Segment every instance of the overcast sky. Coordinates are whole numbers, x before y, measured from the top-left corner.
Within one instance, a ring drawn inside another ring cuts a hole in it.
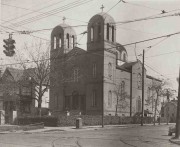
[[[119,0],[1,0],[1,19],[0,40],[1,52],[0,54],[1,64],[14,63],[14,58],[5,57],[3,53],[3,39],[8,39],[8,32],[15,32],[13,37],[16,41],[16,48],[18,53],[24,53],[23,50],[24,43],[28,43],[28,46],[32,46],[32,42],[39,40],[36,36],[41,38],[48,43],[50,39],[51,27],[52,28],[63,22],[62,17],[66,17],[65,23],[66,23],[72,26],[81,25],[86,25],[92,16],[101,12],[100,8],[103,3],[104,7],[104,12],[106,12],[114,18],[117,23],[117,34],[116,38],[117,42],[123,45],[164,35],[179,32],[180,30],[180,16],[174,16],[128,23],[127,24],[119,23],[128,20],[132,20],[152,16],[163,16],[176,13],[180,13],[180,1],[178,0],[131,0],[123,0],[126,2],[119,2]],[[149,75],[152,75],[158,78],[170,79],[177,90],[177,85],[176,78],[178,75],[180,60],[180,35],[174,35],[174,36],[159,39],[138,44],[134,45],[126,46],[129,61],[133,61],[136,60],[135,51],[138,59],[142,60],[142,57],[137,55],[141,55],[144,48],[145,50],[145,64],[150,67],[145,66]],[[87,26],[74,27],[78,38],[79,47],[86,50],[86,44],[87,36],[78,35],[87,30]],[[24,30],[30,31],[35,30],[41,30],[43,29],[50,29],[32,33],[33,36],[20,34],[16,32]],[[170,13],[161,14],[163,10]],[[39,19],[43,15],[44,19]],[[146,48],[152,45],[152,48]]]

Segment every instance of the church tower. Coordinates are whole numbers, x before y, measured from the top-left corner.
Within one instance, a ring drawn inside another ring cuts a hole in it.
[[[93,74],[95,68],[97,73],[96,78],[92,79],[91,84],[92,84],[91,88],[89,85],[89,90],[93,92],[90,93],[93,93],[86,99],[95,99],[91,101],[93,102],[96,100],[95,98],[91,96],[91,95],[95,95],[97,97],[97,110],[96,111],[102,112],[102,103],[104,106],[104,111],[108,110],[108,95],[112,96],[114,88],[115,77],[116,63],[116,58],[117,54],[116,47],[117,46],[116,39],[116,27],[114,19],[108,14],[106,13],[101,12],[93,16],[89,21],[87,31],[88,29],[87,42],[87,53],[89,56],[89,63],[93,70]],[[93,94],[94,91],[98,93]],[[103,102],[102,100],[103,97]]]
[[[64,74],[65,60],[66,56],[72,49],[76,47],[76,41],[77,39],[76,34],[73,28],[70,26],[64,23],[62,23],[54,28],[52,31],[51,36],[51,41],[50,60],[50,100],[50,109],[58,110],[63,110],[63,100],[64,95],[63,90],[63,80]]]

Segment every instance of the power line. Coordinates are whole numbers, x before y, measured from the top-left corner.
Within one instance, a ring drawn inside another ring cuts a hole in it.
[[[120,25],[134,22],[138,22],[141,21],[154,19],[161,18],[169,17],[174,16],[180,16],[180,13],[173,13],[175,14],[171,14],[163,16],[157,16],[157,15],[154,17],[146,17],[132,20],[122,21],[116,22],[117,25]],[[158,13],[158,15],[159,15],[159,14]],[[119,23],[120,23],[121,24],[119,24]]]
[[[143,5],[130,2],[125,1],[123,0],[124,3],[127,4],[141,7],[147,8],[152,10],[161,11],[162,13],[166,13],[166,11],[154,8],[147,6]]]
[[[36,12],[38,12],[42,10],[50,7],[58,4],[59,3],[63,2],[61,1],[59,2],[57,2],[50,5],[46,6],[42,8],[29,13],[27,13],[18,17],[17,17],[6,21],[2,24],[7,23],[14,20],[21,18],[30,14],[32,14]],[[64,1],[65,0],[63,0],[63,1]]]
[[[44,7],[38,10],[33,10],[21,7],[14,6],[6,4],[4,4],[0,3],[0,4],[5,5],[12,6],[10,7],[15,7],[26,10],[31,11],[31,13],[27,13],[23,15],[22,15],[19,17],[17,17],[6,21],[5,20],[3,24],[7,23],[11,21],[16,20],[23,17],[28,15],[31,14],[35,13],[39,13],[43,14],[45,12],[40,12],[40,10],[50,7],[59,3],[63,2],[65,0],[58,2],[46,7]],[[65,17],[67,18],[65,19],[73,20],[81,22],[88,23],[80,20],[79,20]],[[60,17],[62,18],[64,16],[55,15],[53,16]]]
[[[77,2],[80,0],[73,2],[59,8],[55,9],[52,10],[39,15],[25,20],[23,20],[19,22],[12,24],[17,27],[17,26],[21,26],[26,24],[31,23],[36,21],[50,16],[58,13],[61,12],[71,9],[75,7],[77,7],[81,5],[85,4],[93,0],[89,0]]]
[[[116,4],[109,9],[105,14],[112,10],[114,8],[121,2],[123,1],[121,0],[119,0]]]

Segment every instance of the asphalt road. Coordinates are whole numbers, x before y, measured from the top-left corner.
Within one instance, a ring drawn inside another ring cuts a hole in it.
[[[141,127],[141,126],[123,128],[121,127],[107,127],[103,128],[81,129],[75,129],[71,131],[55,130],[50,131],[46,132],[41,132],[27,133],[29,132],[16,133],[0,134],[0,147],[177,147],[178,145],[173,144],[168,141],[172,137],[167,136],[169,126],[165,125],[156,126],[145,126]]]

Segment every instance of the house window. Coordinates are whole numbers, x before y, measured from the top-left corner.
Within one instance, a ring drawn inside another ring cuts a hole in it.
[[[139,73],[137,77],[138,82],[137,80],[138,89],[141,89],[142,87],[142,77],[140,73]]]
[[[114,26],[112,26],[112,42],[114,42]]]
[[[107,40],[109,40],[109,27],[110,29],[109,23],[107,23]]]
[[[59,48],[63,47],[62,46],[62,43],[61,34],[59,36]]]
[[[66,37],[67,41],[67,48],[69,48],[70,40],[69,35],[68,33]]]
[[[96,78],[96,72],[97,68],[96,67],[96,63],[93,63],[93,78]]]
[[[78,75],[79,77],[79,69],[77,68],[76,67],[73,71],[73,80],[74,82],[78,82],[78,77],[79,79]]]
[[[108,93],[108,106],[111,107],[112,107],[112,92],[110,90]]]
[[[92,42],[93,40],[94,42],[94,27],[91,27],[91,34],[90,32],[91,37],[90,37]]]
[[[111,80],[112,74],[112,64],[110,62],[108,65],[108,75]]]
[[[56,45],[57,41],[56,36],[54,36],[54,44],[53,48],[56,49]]]
[[[97,91],[95,90],[93,90],[92,95],[92,105],[91,103],[92,107],[96,107],[97,105]]]

